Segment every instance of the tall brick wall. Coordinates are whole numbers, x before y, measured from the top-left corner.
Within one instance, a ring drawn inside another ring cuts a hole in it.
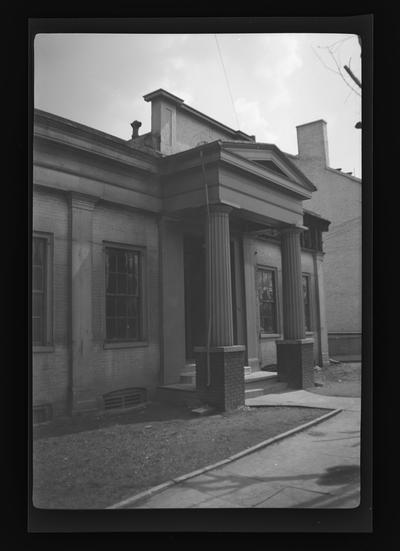
[[[153,216],[99,202],[93,213],[92,302],[92,352],[89,357],[87,368],[92,392],[98,397],[99,407],[102,403],[101,395],[106,392],[130,386],[147,388],[151,397],[159,381],[159,252],[157,220]],[[35,188],[33,200],[33,230],[50,234],[53,240],[52,262],[53,278],[52,300],[53,304],[53,344],[45,350],[33,352],[33,402],[52,402],[55,417],[68,413],[68,395],[70,376],[69,317],[70,313],[69,280],[70,275],[69,242],[69,206],[66,194]],[[105,329],[105,257],[103,241],[144,247],[146,252],[146,268],[145,281],[147,301],[147,320],[146,343],[138,346],[104,349]]]
[[[159,354],[159,288],[158,227],[154,216],[100,203],[95,209],[93,215],[93,278],[92,283],[93,305],[93,384],[99,393],[131,386],[146,387],[152,392],[158,383],[160,359]],[[132,246],[146,247],[146,273],[144,279],[147,301],[146,315],[147,319],[146,344],[138,346],[104,349],[105,329],[105,264],[104,241]]]
[[[328,232],[323,234],[325,256],[324,261],[324,271],[327,320],[328,332],[361,332],[361,267],[362,263],[361,250],[361,197],[362,187],[360,182],[331,169],[326,169],[319,163],[311,159],[291,158],[297,165],[310,179],[318,188],[310,200],[304,202],[304,207],[320,214],[332,222]]]
[[[68,310],[69,306],[68,287],[68,206],[65,194],[40,190],[35,190],[33,198],[33,231],[44,232],[52,235],[53,241],[52,262],[53,284],[52,298],[53,302],[52,315],[52,346],[46,351],[34,352],[32,356],[32,380],[33,402],[52,402],[55,416],[66,414],[69,370],[68,331]]]

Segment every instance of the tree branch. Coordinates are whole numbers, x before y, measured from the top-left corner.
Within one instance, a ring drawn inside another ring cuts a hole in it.
[[[344,65],[344,68],[349,75],[356,84],[361,88],[362,88],[361,82],[359,80],[354,74],[351,70],[347,65]]]

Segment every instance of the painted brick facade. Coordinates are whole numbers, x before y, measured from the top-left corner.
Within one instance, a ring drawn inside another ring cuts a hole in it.
[[[321,120],[298,127],[299,155],[289,157],[310,179],[317,187],[310,200],[304,201],[304,207],[318,213],[332,222],[328,232],[324,236],[324,269],[326,312],[328,334],[333,336],[329,340],[330,354],[361,354],[361,304],[362,300],[361,271],[362,260],[361,255],[361,213],[362,185],[360,179],[329,167],[329,161],[326,123]],[[339,344],[341,336],[344,342]]]

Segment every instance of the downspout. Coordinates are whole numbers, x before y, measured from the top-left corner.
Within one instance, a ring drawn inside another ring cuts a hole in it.
[[[210,257],[211,259],[209,242],[210,220],[209,200],[208,191],[208,186],[205,172],[203,155],[203,151],[200,149],[200,157],[202,169],[205,193],[206,211],[206,238],[207,264],[207,287],[206,285],[207,293],[207,307],[208,311],[207,326],[206,358],[207,386],[209,388],[211,384],[210,361],[210,353],[211,331],[211,276]]]

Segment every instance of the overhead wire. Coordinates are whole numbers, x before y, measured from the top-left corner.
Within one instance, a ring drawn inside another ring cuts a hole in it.
[[[222,55],[221,49],[218,40],[216,33],[214,36],[216,43],[220,59],[224,74],[231,101],[238,129],[240,129],[240,125],[233,98],[233,97],[229,81],[225,66]]]

